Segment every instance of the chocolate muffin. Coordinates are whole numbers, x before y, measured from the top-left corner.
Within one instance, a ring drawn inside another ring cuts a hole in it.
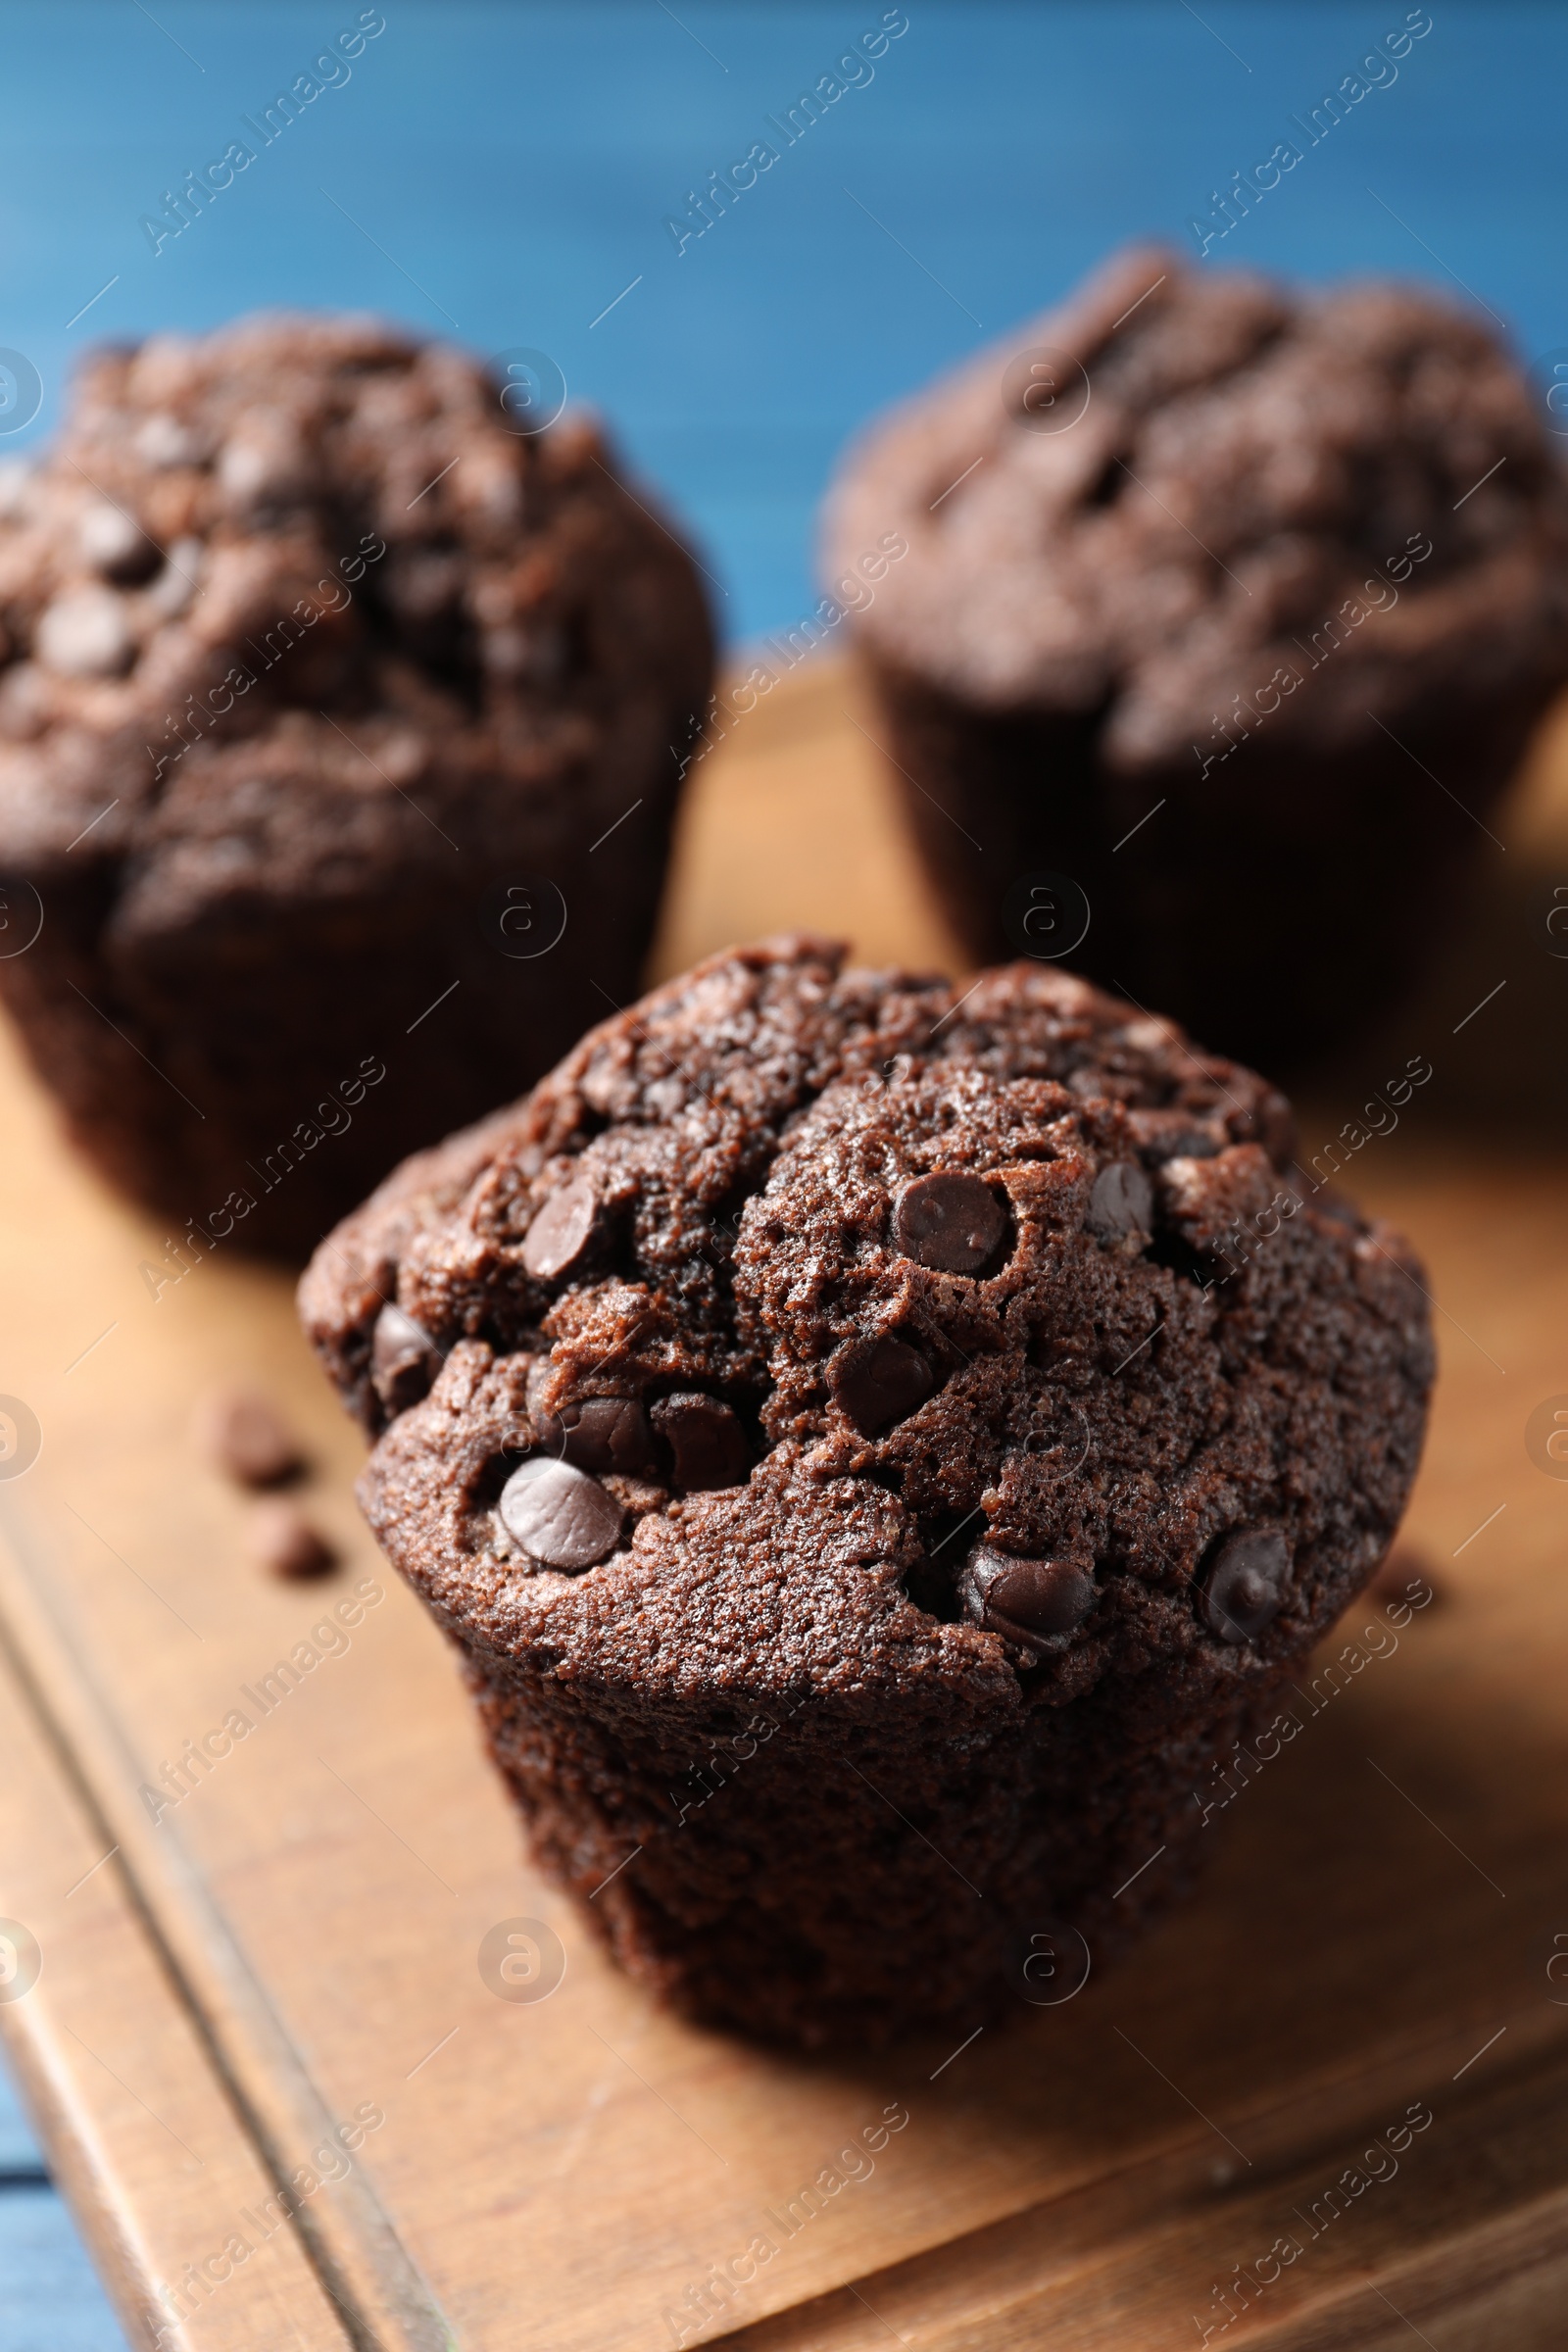
[[[1079,1935],[1103,1958],[1188,1880],[1203,1838],[1203,1788],[1277,1707],[1279,1688],[1383,1559],[1417,1466],[1432,1361],[1423,1289],[1404,1244],[1315,1190],[1294,1165],[1288,1104],[1260,1079],[1067,974],[1023,963],[987,973],[961,997],[938,980],[843,969],[832,945],[798,937],[717,956],[593,1032],[526,1100],[401,1168],[316,1256],[300,1290],[304,1322],[329,1375],[376,1443],[360,1493],[378,1540],[457,1644],[494,1754],[527,1820],[535,1850],[632,1972],[695,2016],[800,2045],[969,2028],[1033,1998],[1040,1937]]]
[[[627,490],[598,430],[570,417],[533,433],[483,366],[362,318],[276,318],[99,354],[83,368],[62,436],[37,468],[13,467],[0,482],[0,886],[24,952],[0,957],[0,989],[77,1140],[109,1174],[190,1235],[301,1256],[400,1157],[536,1079],[603,1012],[635,993],[662,885],[681,757],[710,680],[710,630],[693,563],[639,492]]]
[[[1352,1029],[1410,984],[1475,861],[1495,855],[1489,820],[1536,719],[1568,671],[1568,494],[1522,376],[1480,318],[1403,286],[1367,284],[1300,296],[1249,272],[1188,269],[1164,251],[1128,250],[1072,298],[879,422],[849,458],[825,510],[825,547],[835,574],[893,528],[908,545],[854,620],[930,874],[975,956],[1069,951],[1091,975],[1175,1014],[1227,1052],[1294,1060]]]

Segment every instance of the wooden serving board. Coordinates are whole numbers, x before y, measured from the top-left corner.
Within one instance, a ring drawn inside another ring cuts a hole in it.
[[[0,1074],[0,1388],[37,1414],[43,1449],[25,1475],[0,1480],[0,1914],[36,1939],[42,1971],[0,2020],[54,2163],[137,2345],[634,2352],[734,2335],[755,2352],[924,2348],[1260,2346],[1560,2346],[1568,2292],[1568,1488],[1526,1450],[1533,1409],[1568,1388],[1560,1062],[1568,970],[1528,927],[1564,837],[1562,738],[1548,738],[1503,830],[1510,859],[1387,1052],[1429,1054],[1437,1075],[1396,1131],[1359,1149],[1348,1182],[1416,1239],[1438,1298],[1443,1382],[1408,1536],[1442,1593],[1400,1629],[1364,1602],[1302,1683],[1299,1734],[1215,1812],[1205,1886],[1120,1970],[962,2047],[797,2063],[673,2023],[610,1967],[563,1896],[530,1872],[440,1638],[375,1554],[351,1498],[361,1448],[302,1345],[284,1278],[219,1253],[155,1298],[139,1270],[165,1238],[76,1163],[9,1045]],[[868,956],[943,965],[953,954],[904,843],[870,716],[842,667],[824,664],[776,690],[695,773],[659,968],[794,920],[847,932]],[[244,1503],[205,1466],[188,1434],[201,1396],[238,1374],[270,1387],[307,1435],[315,1468],[303,1499],[343,1549],[340,1573],[309,1589],[269,1583],[244,1557]],[[498,1999],[478,1968],[486,1935],[526,1919],[559,1936],[567,1967],[549,1999]],[[142,1787],[236,1714],[247,1726],[156,1820]],[[1369,1060],[1323,1079],[1302,1125],[1330,1137],[1353,1114]],[[1507,987],[1467,1023],[1477,972]]]

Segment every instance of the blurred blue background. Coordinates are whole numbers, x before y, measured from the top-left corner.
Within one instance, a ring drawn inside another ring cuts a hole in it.
[[[1391,0],[1360,5],[1090,0],[1090,4],[706,5],[697,0],[542,6],[296,0],[217,6],[178,0],[0,0],[0,345],[26,355],[43,380],[39,416],[0,446],[23,451],[48,431],[75,356],[94,339],[207,326],[261,304],[369,308],[487,351],[544,349],[698,533],[731,643],[791,622],[810,606],[812,511],[843,439],[876,408],[1054,298],[1118,240],[1152,233],[1197,257],[1191,223],[1239,171],[1257,165],[1381,38],[1427,15]],[[1322,278],[1353,270],[1410,273],[1491,307],[1529,357],[1568,347],[1560,118],[1568,72],[1568,18],[1559,7],[1433,3],[1430,31],[1206,257]],[[121,2340],[0,2097],[0,2352],[93,2352]],[[268,145],[244,129],[340,32],[382,17],[385,29]],[[862,34],[906,18],[908,25],[793,146],[767,127]],[[664,221],[761,138],[784,151],[755,186],[679,254]],[[183,179],[244,137],[257,159],[157,253],[141,223]]]
[[[885,15],[881,0],[831,5],[423,5],[384,0],[385,31],[156,257],[139,223],[187,173],[217,157],[361,10],[357,0],[213,7],[164,0],[45,0],[0,7],[6,65],[0,107],[1,342],[26,353],[45,379],[41,417],[13,447],[46,429],[75,352],[94,338],[213,324],[254,305],[368,306],[488,351],[525,345],[546,350],[700,534],[732,642],[794,619],[811,603],[811,513],[838,448],[869,412],[1056,296],[1117,240],[1152,232],[1197,253],[1188,222],[1408,16],[1400,0],[1335,5],[996,5],[906,2],[908,28],[710,231],[679,254],[663,224],[711,172],[742,158],[776,117]],[[1568,18],[1561,8],[1436,3],[1431,31],[1209,256],[1321,278],[1345,270],[1399,271],[1476,290],[1533,355],[1568,343],[1559,116],[1568,74]]]

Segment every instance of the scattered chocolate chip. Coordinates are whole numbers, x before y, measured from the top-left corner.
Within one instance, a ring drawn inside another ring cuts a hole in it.
[[[252,1505],[247,1532],[247,1548],[256,1563],[272,1575],[289,1580],[307,1579],[324,1574],[336,1566],[336,1556],[330,1544],[294,1504],[278,1497],[256,1502]]]
[[[959,1582],[959,1593],[967,1616],[988,1628],[1023,1640],[1045,1640],[1068,1633],[1086,1617],[1097,1598],[1094,1581],[1084,1570],[1065,1562],[1006,1555],[982,1543],[974,1546]]]
[[[842,1408],[863,1435],[872,1436],[906,1418],[930,1395],[934,1384],[930,1367],[918,1350],[888,1334],[873,1340],[854,1343],[841,1353],[829,1375],[831,1390]]]
[[[973,1276],[995,1255],[1008,1229],[1007,1212],[990,1185],[976,1175],[954,1172],[928,1174],[909,1181],[901,1191],[894,1205],[892,1225],[894,1241],[900,1251],[929,1269]]]
[[[1095,1182],[1086,1218],[1089,1229],[1102,1240],[1111,1241],[1135,1234],[1147,1236],[1152,1232],[1152,1189],[1147,1173],[1135,1162],[1118,1160],[1102,1169]]]
[[[569,1180],[551,1195],[533,1218],[523,1243],[522,1255],[526,1271],[537,1279],[549,1281],[560,1277],[579,1258],[593,1234],[597,1216],[597,1201],[591,1185],[584,1176]]]
[[[220,1470],[240,1485],[260,1490],[284,1484],[301,1474],[306,1465],[303,1451],[283,1417],[265,1396],[255,1391],[231,1389],[218,1392],[204,1401],[197,1415],[197,1438],[202,1449]]]
[[[511,1473],[497,1505],[504,1525],[525,1551],[541,1564],[569,1572],[584,1570],[607,1556],[618,1540],[623,1519],[622,1508],[593,1476],[548,1455],[534,1455]]]
[[[1228,1643],[1239,1644],[1252,1639],[1270,1623],[1284,1602],[1292,1565],[1291,1547],[1285,1536],[1275,1528],[1243,1531],[1220,1540],[1198,1593],[1199,1613],[1211,1632]]]
[[[675,1484],[689,1493],[744,1484],[751,1473],[751,1449],[735,1411],[721,1401],[700,1393],[681,1393],[659,1399],[650,1407],[653,1426],[672,1451]]]
[[[536,1407],[533,1415],[542,1447],[583,1470],[596,1473],[612,1472],[634,1477],[646,1476],[655,1468],[656,1454],[648,1417],[639,1401],[625,1398],[594,1397],[566,1403],[558,1414]]]
[[[390,1302],[381,1308],[373,1333],[370,1357],[372,1382],[384,1407],[394,1416],[424,1398],[442,1363],[441,1353],[422,1325]]]
[[[1400,1601],[1416,1609],[1443,1603],[1449,1595],[1446,1585],[1420,1552],[1402,1544],[1392,1551],[1374,1575],[1367,1589],[1367,1598],[1383,1608]]]

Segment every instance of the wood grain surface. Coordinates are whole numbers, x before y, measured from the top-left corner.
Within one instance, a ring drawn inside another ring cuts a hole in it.
[[[1421,1003],[1304,1101],[1303,1133],[1339,1133],[1379,1052],[1431,1054],[1435,1080],[1396,1131],[1359,1149],[1345,1181],[1411,1233],[1431,1269],[1443,1363],[1438,1411],[1406,1536],[1441,1595],[1400,1628],[1364,1601],[1302,1680],[1300,1734],[1215,1811],[1203,1889],[1120,1970],[964,2047],[797,2063],[672,2022],[612,1971],[561,1894],[530,1872],[437,1631],[378,1559],[351,1497],[361,1448],[299,1339],[286,1279],[220,1250],[155,1297],[142,1271],[166,1238],[76,1162],[8,1043],[0,1072],[0,1391],[26,1400],[44,1431],[37,1462],[0,1485],[0,1913],[37,1937],[42,1973],[0,2016],[41,2132],[134,2344],[615,2352],[733,2337],[762,2349],[1053,2345],[1147,2352],[1203,2342],[1277,2347],[1555,2347],[1568,2289],[1568,1488],[1526,1450],[1531,1412],[1568,1387],[1560,963],[1533,930],[1562,839],[1563,744],[1549,735],[1501,830],[1509,848]],[[659,967],[796,920],[848,934],[868,956],[948,965],[954,950],[913,867],[855,681],[828,663],[779,687],[694,775]],[[305,1435],[313,1468],[299,1499],[341,1550],[337,1574],[308,1588],[269,1582],[246,1558],[246,1504],[202,1459],[190,1421],[213,1383],[240,1376],[268,1387]],[[548,1999],[500,2000],[479,1973],[481,1939],[506,1921],[545,1922],[565,1947],[565,1977]],[[248,1724],[171,1805],[143,1791],[235,1712]]]

